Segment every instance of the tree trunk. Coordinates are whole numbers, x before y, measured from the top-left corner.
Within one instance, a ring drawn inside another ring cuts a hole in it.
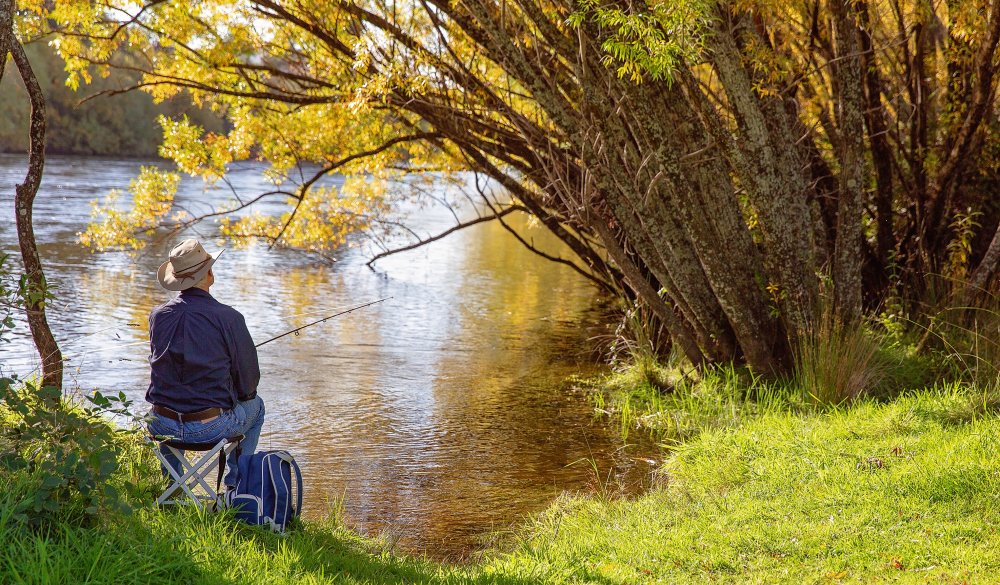
[[[0,49],[6,46],[20,75],[28,94],[31,105],[31,111],[29,131],[30,141],[28,168],[24,182],[16,186],[15,205],[16,224],[22,260],[26,276],[25,307],[32,338],[42,360],[42,385],[61,389],[63,374],[62,354],[47,322],[45,311],[47,287],[33,231],[33,203],[41,180],[44,164],[44,145],[46,117],[44,96],[22,46],[15,36],[11,25],[14,5],[12,0],[0,0]]]
[[[811,327],[818,297],[817,256],[814,246],[815,235],[808,201],[811,190],[805,174],[807,166],[787,121],[787,113],[778,96],[764,97],[759,95],[749,74],[742,64],[740,51],[735,36],[740,33],[730,26],[724,16],[708,39],[713,56],[712,61],[726,92],[739,133],[735,137],[723,135],[721,123],[712,125],[732,166],[740,180],[757,215],[767,254],[766,260],[769,274],[773,280],[765,284],[776,285],[790,343],[794,345],[800,335]]]
[[[998,227],[983,258],[978,265],[969,278],[964,290],[963,295],[966,303],[985,292],[985,288],[995,273],[1000,260],[1000,225]]]
[[[626,281],[640,299],[648,306],[666,326],[672,340],[680,346],[684,354],[691,363],[697,366],[703,365],[707,360],[695,341],[693,334],[682,318],[661,299],[657,291],[628,256],[617,239],[601,218],[595,218],[592,223],[611,257],[623,273]]]
[[[855,13],[847,0],[833,0],[831,5],[835,20],[836,44],[836,62],[833,69],[836,113],[839,135],[840,182],[833,272],[834,292],[834,311],[838,319],[846,323],[853,323],[861,319],[861,290],[863,187],[864,143],[864,111],[862,53]]]

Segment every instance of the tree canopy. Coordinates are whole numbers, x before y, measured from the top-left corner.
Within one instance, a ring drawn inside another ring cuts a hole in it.
[[[694,363],[738,360],[762,372],[786,369],[796,343],[823,317],[850,324],[888,299],[906,306],[924,298],[928,273],[968,281],[967,293],[989,285],[1000,259],[1000,208],[993,197],[998,160],[995,91],[996,51],[1000,35],[1000,0],[930,3],[907,0],[765,0],[632,3],[560,0],[278,1],[133,2],[69,0],[53,5],[36,0],[26,5],[19,31],[25,35],[43,34],[55,22],[55,45],[68,64],[71,86],[116,68],[137,74],[135,87],[163,100],[182,93],[225,114],[231,130],[207,133],[189,120],[165,121],[164,152],[184,171],[219,178],[233,161],[255,156],[271,162],[279,175],[304,161],[318,164],[318,173],[287,193],[296,209],[283,218],[253,218],[228,224],[232,235],[259,235],[295,246],[342,241],[343,230],[366,226],[366,210],[385,203],[381,187],[400,173],[476,171],[489,177],[575,251],[577,268],[605,289],[642,300],[658,315],[683,353]],[[333,172],[349,177],[341,189],[314,189],[319,177]],[[153,211],[118,230],[145,228],[160,212]],[[498,222],[505,210],[487,197]]]

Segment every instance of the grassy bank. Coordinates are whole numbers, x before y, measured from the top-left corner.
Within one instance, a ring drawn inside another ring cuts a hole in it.
[[[121,496],[137,508],[129,514],[103,503],[98,514],[82,515],[66,502],[43,523],[32,524],[16,513],[38,488],[38,478],[25,469],[0,476],[0,583],[517,583],[858,582],[1000,582],[1000,540],[994,527],[1000,522],[1000,424],[994,416],[994,397],[957,385],[911,393],[884,404],[867,403],[831,410],[800,408],[777,388],[749,382],[737,390],[723,377],[686,398],[661,393],[659,409],[634,416],[689,422],[665,427],[689,430],[671,436],[671,453],[656,490],[638,499],[620,499],[608,494],[565,497],[519,532],[504,550],[489,551],[471,565],[451,566],[408,557],[345,529],[335,518],[323,523],[308,523],[284,537],[235,523],[227,516],[148,508],[155,487],[142,484],[156,475],[151,457],[135,444],[119,440],[120,467],[109,481],[122,485],[136,480],[140,487]],[[745,400],[753,392],[761,401]]]
[[[344,528],[334,516],[324,523],[307,523],[283,535],[236,522],[228,513],[214,514],[187,507],[154,508],[151,504],[163,487],[155,457],[139,435],[110,428],[101,412],[88,412],[80,406],[58,402],[58,394],[40,392],[27,385],[1,387],[0,432],[0,582],[4,584],[98,584],[173,583],[195,584],[296,583],[377,583],[466,582],[464,571],[394,554],[379,540],[364,538]]]
[[[678,447],[664,471],[663,488],[637,500],[566,499],[535,523],[519,550],[495,562],[498,570],[507,574],[533,576],[547,582],[631,583],[642,582],[862,582],[1000,582],[1000,541],[995,528],[1000,521],[1000,423],[986,412],[991,404],[965,391],[948,389],[914,394],[884,405],[865,404],[825,413],[768,413],[735,427],[707,432]]]

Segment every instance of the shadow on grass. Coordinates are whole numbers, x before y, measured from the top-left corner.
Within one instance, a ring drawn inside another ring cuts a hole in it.
[[[382,549],[377,544],[350,533],[343,529],[307,525],[287,537],[286,544],[300,560],[302,570],[315,575],[336,576],[337,580],[342,579],[391,584],[428,583],[463,583],[499,585],[523,585],[540,582],[499,574],[485,574],[474,566],[440,564],[427,560],[405,556]],[[265,539],[271,535],[261,534]]]
[[[487,573],[474,566],[441,564],[392,552],[378,541],[366,538],[332,523],[307,523],[278,536],[266,528],[244,525],[227,514],[198,513],[191,510],[149,510],[124,520],[117,531],[119,540],[136,549],[136,557],[156,557],[171,570],[159,570],[156,578],[150,580],[114,581],[119,583],[162,582],[219,584],[280,583],[375,583],[396,584],[425,583],[464,583],[498,585],[524,585],[541,582],[505,574]]]

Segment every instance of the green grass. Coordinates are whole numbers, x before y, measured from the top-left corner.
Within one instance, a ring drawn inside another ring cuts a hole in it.
[[[767,413],[788,411],[804,407],[800,393],[790,390],[787,384],[753,375],[745,369],[733,367],[714,368],[701,373],[647,363],[641,368],[627,368],[597,380],[575,380],[576,384],[587,392],[594,403],[596,411],[617,421],[625,439],[633,432],[648,433],[666,446],[679,445],[709,429],[734,427]]]
[[[651,492],[639,498],[616,498],[611,491],[565,497],[517,531],[500,548],[487,551],[467,565],[449,565],[403,555],[386,542],[352,533],[333,515],[326,522],[309,522],[283,536],[237,523],[229,515],[150,507],[157,473],[152,455],[139,443],[123,441],[117,482],[137,481],[140,491],[122,491],[136,509],[131,515],[109,508],[90,520],[69,519],[32,526],[11,514],[18,502],[31,497],[35,479],[25,470],[0,475],[0,584],[85,584],[180,583],[193,584],[430,583],[517,584],[540,583],[836,583],[840,582],[993,583],[1000,581],[1000,422],[1000,392],[978,390],[957,383],[905,394],[888,402],[860,401],[846,407],[816,408],[783,384],[756,379],[736,369],[719,369],[693,383],[665,370],[657,375],[658,385],[642,388],[642,378],[615,377],[619,389],[604,400],[605,411],[631,409],[631,425],[643,424],[666,437],[672,453]]]
[[[883,405],[868,403],[820,414],[770,413],[733,428],[710,431],[678,448],[665,468],[664,487],[636,500],[566,499],[533,523],[516,552],[491,560],[493,571],[555,583],[651,583],[724,582],[741,583],[862,582],[997,582],[1000,578],[1000,541],[995,528],[1000,521],[1000,421],[978,408],[978,400],[951,389],[911,395]]]
[[[451,567],[394,553],[385,543],[352,533],[333,518],[326,522],[308,522],[282,536],[237,522],[228,514],[214,514],[187,507],[158,509],[147,506],[128,514],[109,511],[87,527],[65,522],[34,530],[12,519],[8,512],[29,482],[18,483],[16,474],[0,478],[0,489],[5,495],[0,504],[0,584],[133,584],[142,583],[229,584],[282,583],[292,584],[335,583],[460,583],[469,582],[514,584],[522,582],[501,575],[489,576],[464,567]],[[149,491],[149,501],[156,497]]]

